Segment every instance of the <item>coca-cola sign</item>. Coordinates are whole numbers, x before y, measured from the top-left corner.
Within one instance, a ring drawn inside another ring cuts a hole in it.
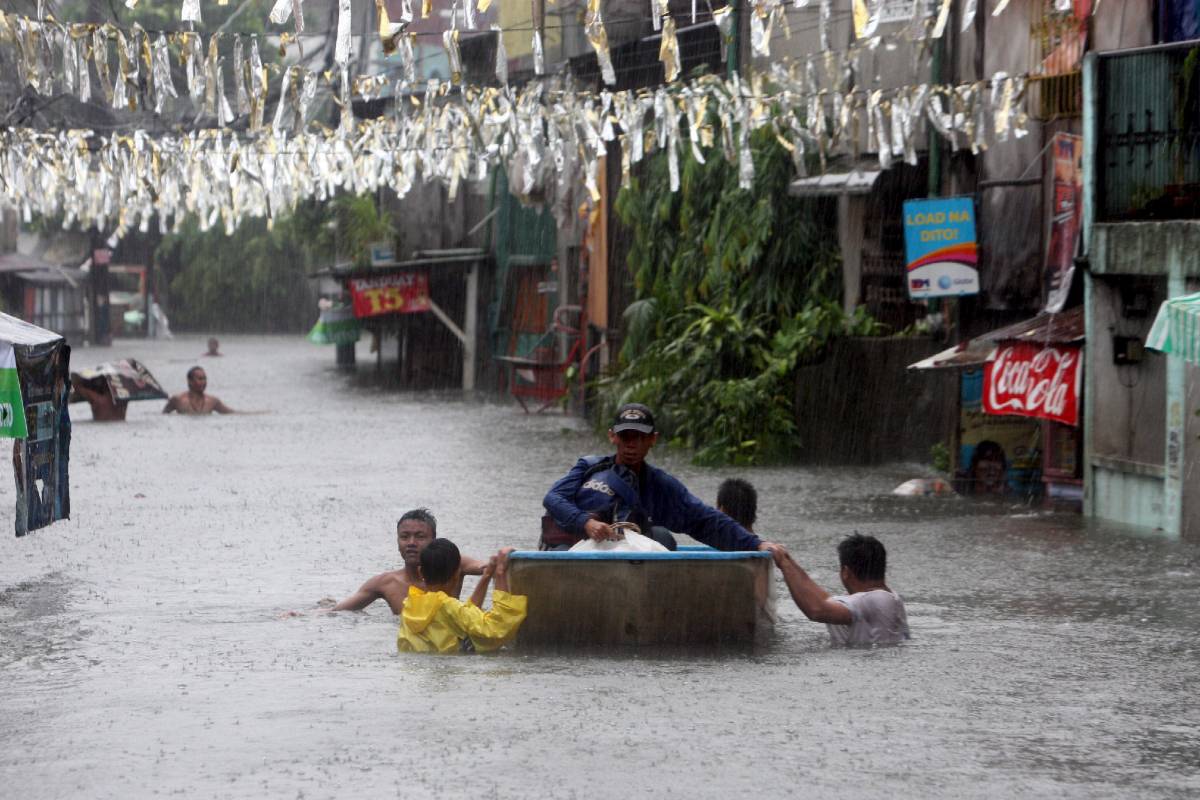
[[[1078,425],[1081,348],[1077,346],[1046,346],[1024,343],[1001,345],[985,367],[984,408],[987,414],[1027,416],[1048,419],[1071,425]]]

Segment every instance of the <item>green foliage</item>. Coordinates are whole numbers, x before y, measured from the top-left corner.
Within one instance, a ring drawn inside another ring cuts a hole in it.
[[[703,165],[686,152],[680,158],[680,192],[670,193],[667,157],[661,153],[650,159],[617,198],[614,208],[633,234],[628,261],[639,297],[625,312],[627,332],[617,371],[600,383],[601,419],[607,419],[618,404],[637,401],[654,406],[661,430],[672,442],[695,450],[695,461],[706,464],[751,464],[785,459],[799,447],[793,410],[794,378],[796,366],[818,358],[831,338],[841,335],[879,335],[882,326],[863,312],[846,318],[837,299],[840,291],[835,206],[831,201],[795,199],[786,192],[794,173],[790,157],[768,130],[752,137],[755,171],[754,189],[747,191],[737,187],[737,167],[713,152]]]
[[[943,474],[948,474],[951,470],[951,463],[950,450],[947,444],[943,442],[938,442],[931,447],[930,454],[931,462],[934,469]]]

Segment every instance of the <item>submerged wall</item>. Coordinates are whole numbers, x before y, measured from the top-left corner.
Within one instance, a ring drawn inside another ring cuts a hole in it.
[[[865,338],[836,340],[820,363],[798,368],[795,392],[795,413],[802,445],[801,460],[810,463],[839,464],[871,464],[900,461],[929,462],[931,447],[940,442],[950,446],[957,424],[958,370],[908,370],[907,366],[942,350],[945,344],[926,338],[881,339]]]

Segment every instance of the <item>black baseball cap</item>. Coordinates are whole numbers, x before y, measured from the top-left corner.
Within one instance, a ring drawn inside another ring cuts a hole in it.
[[[623,404],[617,411],[611,429],[615,433],[626,431],[635,431],[647,434],[655,433],[655,426],[653,414],[647,406],[636,403]]]

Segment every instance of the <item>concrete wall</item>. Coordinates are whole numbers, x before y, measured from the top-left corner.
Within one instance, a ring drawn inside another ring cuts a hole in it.
[[[1118,366],[1113,364],[1112,334],[1146,338],[1154,317],[1129,318],[1123,316],[1120,283],[1114,280],[1097,279],[1093,285],[1094,325],[1088,336],[1089,362],[1097,389],[1086,401],[1094,404],[1096,423],[1092,431],[1093,455],[1118,458],[1162,467],[1165,459],[1166,357],[1148,350],[1140,365]],[[1153,309],[1165,298],[1165,286],[1161,285],[1154,296]]]

